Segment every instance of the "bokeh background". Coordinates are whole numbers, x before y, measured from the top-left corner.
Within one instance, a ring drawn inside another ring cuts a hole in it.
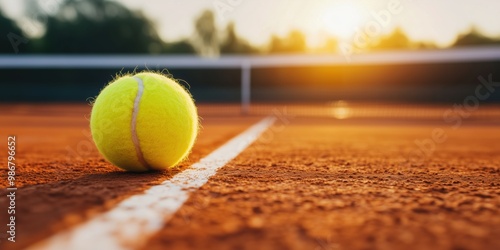
[[[258,57],[288,54],[298,54],[304,57],[322,55],[345,58],[345,64],[329,66],[305,66],[260,68],[252,70],[252,102],[329,102],[336,101],[446,103],[461,101],[473,92],[478,83],[477,77],[492,74],[494,79],[500,78],[500,58],[458,62],[388,64],[350,64],[346,57],[346,50],[351,54],[379,54],[383,59],[384,53],[453,50],[461,51],[481,47],[500,48],[500,22],[497,12],[500,8],[500,2],[493,0],[468,1],[464,0],[451,1],[369,0],[350,1],[344,0],[318,1],[280,0],[273,1],[257,0],[199,0],[171,1],[151,0],[146,2],[137,0],[112,1],[108,0],[0,0],[0,53],[3,60],[30,55],[118,55],[189,56],[215,58],[239,55]],[[117,73],[145,69],[166,70],[156,65],[139,65],[135,67],[58,69],[50,67],[26,68],[0,67],[2,90],[0,96],[1,102],[84,102],[95,96]],[[197,102],[236,102],[240,100],[240,69],[187,68],[166,69],[176,78],[186,81]],[[500,102],[500,90],[490,96],[485,102]]]

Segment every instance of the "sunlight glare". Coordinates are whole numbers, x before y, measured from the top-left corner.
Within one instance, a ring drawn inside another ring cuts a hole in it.
[[[343,2],[338,2],[330,7],[326,10],[323,16],[323,21],[324,19],[326,29],[334,35],[344,39],[350,38],[362,24],[362,14],[360,8],[352,2],[345,1]]]

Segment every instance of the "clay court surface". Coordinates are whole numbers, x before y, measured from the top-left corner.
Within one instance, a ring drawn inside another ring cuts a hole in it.
[[[141,173],[126,173],[106,162],[98,153],[91,140],[88,122],[91,106],[83,104],[53,105],[18,104],[12,105],[3,104],[0,108],[0,136],[5,146],[7,135],[17,135],[16,204],[16,244],[6,241],[5,226],[0,232],[0,249],[22,249],[77,226],[110,209],[120,202],[170,178],[201,159],[269,114],[276,117],[274,124],[238,156],[223,167],[202,187],[192,193],[186,203],[170,218],[165,218],[160,232],[129,244],[144,249],[428,249],[500,249],[500,122],[499,107],[483,106],[456,127],[440,118],[446,107],[359,108],[350,110],[344,103],[329,113],[324,108],[310,109],[284,105],[273,109],[257,106],[249,116],[238,115],[238,106],[223,109],[220,105],[199,105],[203,128],[189,159],[177,169],[163,172]],[[7,150],[4,145],[0,154],[2,160],[0,201],[1,225],[7,224],[6,167]],[[445,140],[434,144],[432,152],[422,152],[414,140],[429,141],[437,128]]]

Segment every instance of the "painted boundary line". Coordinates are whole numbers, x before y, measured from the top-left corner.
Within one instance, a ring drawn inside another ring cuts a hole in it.
[[[153,234],[162,229],[165,224],[187,200],[190,194],[202,186],[222,167],[237,156],[252,143],[268,128],[274,123],[276,117],[267,117],[232,139],[189,168],[158,185],[153,186],[141,194],[132,196],[121,202],[113,209],[71,229],[58,233],[28,249],[70,249],[74,250],[99,249],[113,250],[134,249],[143,245]]]

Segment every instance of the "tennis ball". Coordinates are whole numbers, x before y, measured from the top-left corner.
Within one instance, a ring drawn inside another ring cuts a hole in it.
[[[103,89],[94,102],[91,114],[90,124],[92,136],[99,151],[108,161],[121,168],[130,171],[138,171],[159,170],[173,167],[187,157],[195,141],[198,131],[198,119],[196,107],[190,94],[174,80],[158,73],[144,72],[139,74],[122,76],[112,82]]]

